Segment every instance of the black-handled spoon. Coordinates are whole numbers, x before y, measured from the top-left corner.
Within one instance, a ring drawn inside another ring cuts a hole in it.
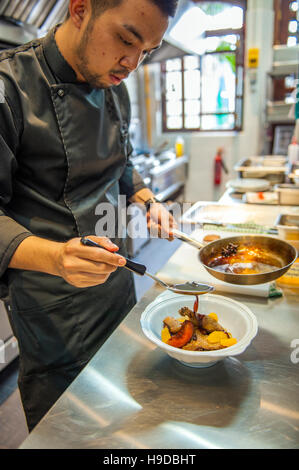
[[[187,282],[184,284],[178,284],[170,286],[163,281],[152,274],[146,271],[146,266],[132,261],[124,257],[127,263],[123,267],[141,276],[146,275],[157,282],[163,287],[169,290],[179,294],[192,295],[199,295],[214,291],[214,287],[209,285],[198,283],[194,281],[192,282]],[[86,246],[101,248],[111,253],[108,249],[95,242],[87,237],[81,237],[81,243]]]

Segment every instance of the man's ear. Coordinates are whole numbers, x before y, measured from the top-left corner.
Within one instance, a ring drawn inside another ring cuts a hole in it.
[[[84,19],[88,13],[90,6],[90,0],[70,0],[69,3],[69,16],[75,26],[79,29],[80,29]]]

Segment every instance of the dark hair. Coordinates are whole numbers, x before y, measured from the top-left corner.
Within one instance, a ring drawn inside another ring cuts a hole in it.
[[[121,4],[125,0],[91,0],[91,5],[94,13],[97,16],[106,10],[110,8],[114,8]],[[178,0],[149,0],[153,3],[159,8],[163,14],[173,17],[176,11]]]
[[[90,0],[91,4],[92,10],[95,16],[96,17],[103,13],[105,10],[114,8],[121,4],[125,0]],[[176,11],[178,0],[149,0],[153,3],[159,8],[164,15],[173,17]],[[69,11],[66,18],[67,20],[69,17]]]

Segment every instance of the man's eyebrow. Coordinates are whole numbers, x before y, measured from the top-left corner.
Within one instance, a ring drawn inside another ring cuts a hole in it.
[[[144,42],[144,39],[142,35],[137,31],[135,27],[130,25],[124,24],[123,27],[134,35],[135,35],[136,38],[142,42]],[[162,44],[161,42],[159,45],[151,49],[151,50],[155,50],[160,48]]]
[[[124,24],[123,27],[130,32],[135,35],[137,39],[138,39],[142,42],[144,42],[144,39],[142,35],[137,31],[135,27],[127,24]]]

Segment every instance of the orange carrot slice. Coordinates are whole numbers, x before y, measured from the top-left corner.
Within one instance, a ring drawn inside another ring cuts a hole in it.
[[[175,347],[180,348],[186,345],[191,339],[193,335],[194,331],[194,326],[192,322],[187,320],[182,325],[181,329],[168,340],[167,344],[172,346]]]

